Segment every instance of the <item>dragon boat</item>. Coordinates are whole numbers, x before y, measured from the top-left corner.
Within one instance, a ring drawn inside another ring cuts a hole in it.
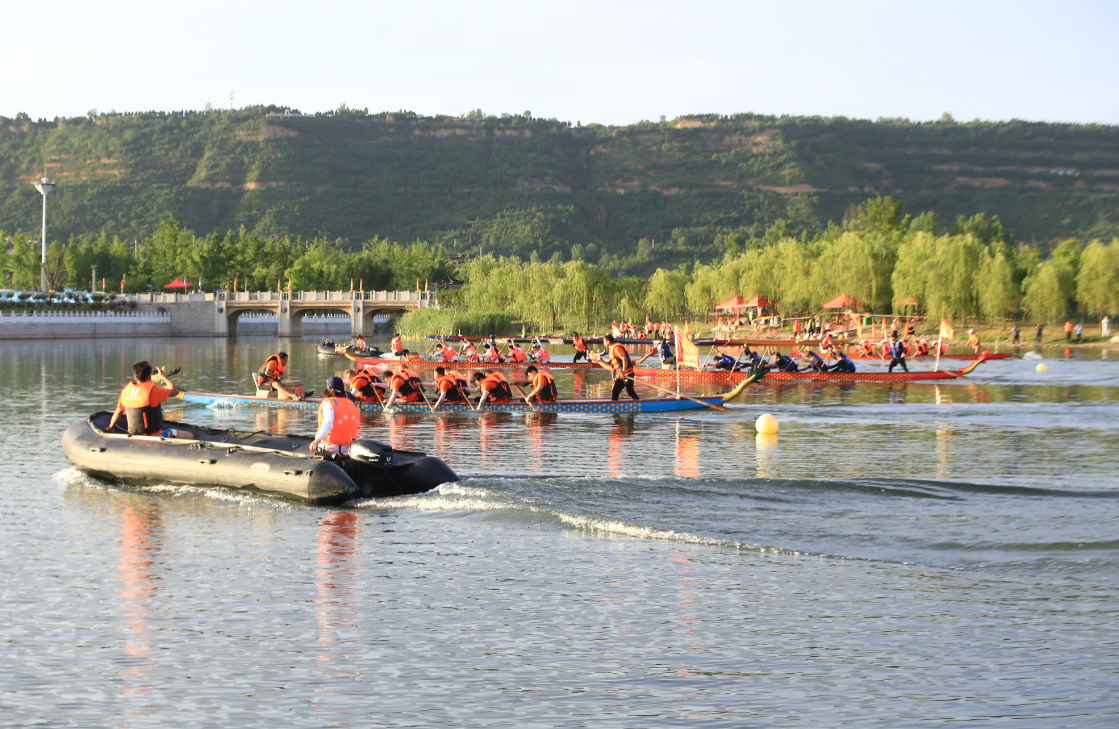
[[[934,371],[929,370],[888,372],[860,371],[850,373],[844,372],[780,372],[772,370],[766,373],[765,379],[776,381],[798,381],[881,382],[916,382],[960,379],[968,375],[987,359],[981,358],[961,369]],[[637,376],[652,379],[675,379],[678,375],[681,380],[692,381],[712,381],[734,383],[750,380],[752,373],[748,371],[702,370],[698,371],[685,369],[658,369],[638,368],[634,371]]]

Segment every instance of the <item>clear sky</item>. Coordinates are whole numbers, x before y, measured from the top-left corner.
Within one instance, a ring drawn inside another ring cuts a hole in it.
[[[229,107],[231,90],[236,106],[273,103],[316,112],[343,104],[372,111],[408,109],[423,114],[462,114],[477,107],[490,114],[532,112],[534,116],[614,124],[692,113],[757,113],[933,119],[948,111],[958,120],[1010,118],[1119,124],[1119,2],[910,0],[829,2],[674,1],[434,2],[193,0],[187,3],[47,0],[6,4],[0,11],[6,39],[0,50],[0,114],[29,113],[33,118],[83,115],[88,109],[127,111]]]

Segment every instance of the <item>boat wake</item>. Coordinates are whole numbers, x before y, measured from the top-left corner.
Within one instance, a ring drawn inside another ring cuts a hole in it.
[[[257,492],[238,491],[216,487],[206,487],[167,483],[148,486],[135,486],[102,480],[81,471],[73,466],[53,474],[54,480],[61,484],[77,488],[137,495],[155,495],[184,499],[204,499],[220,503],[248,506],[257,505],[286,510],[293,510],[308,507]]]
[[[436,514],[484,515],[498,513],[521,525],[526,521],[539,527],[550,526],[572,530],[586,536],[667,542],[765,554],[775,554],[805,556],[817,553],[761,545],[730,539],[714,538],[677,530],[661,529],[599,516],[574,514],[541,502],[516,498],[477,486],[460,484],[445,484],[427,494],[415,496],[360,500],[351,505],[357,509],[410,510]],[[848,558],[838,555],[817,555],[842,559]]]

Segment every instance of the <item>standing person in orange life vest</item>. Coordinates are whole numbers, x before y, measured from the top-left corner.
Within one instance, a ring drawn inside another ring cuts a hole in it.
[[[358,437],[360,418],[360,409],[346,397],[345,385],[340,377],[331,377],[327,381],[318,415],[318,429],[309,447],[311,451],[318,450],[343,455],[347,454],[352,443]]]
[[[303,399],[283,386],[282,380],[289,358],[287,352],[280,352],[277,354],[270,356],[258,371],[256,380],[258,389],[272,389],[278,392],[282,396],[294,400]]]
[[[153,369],[147,361],[141,361],[133,365],[134,380],[130,381],[122,390],[117,406],[110,421],[107,431],[112,433],[122,413],[126,416],[128,434],[154,436],[191,438],[192,436],[184,431],[181,435],[177,430],[165,428],[161,404],[169,398],[178,394],[180,389],[157,369]],[[161,387],[152,381],[153,372],[156,378],[164,383],[167,387]]]
[[[581,336],[575,335],[572,339],[572,344],[576,350],[572,362],[579,362],[581,359],[589,362],[587,347],[585,341]]]
[[[525,371],[528,378],[528,383],[516,383],[520,385],[526,384],[531,388],[524,398],[526,402],[536,401],[543,403],[554,403],[558,397],[558,393],[553,376],[546,370],[539,370],[535,365],[530,365]]]
[[[403,358],[409,356],[410,352],[406,349],[403,346],[401,333],[397,332],[391,341],[390,347],[393,355],[398,358]]]
[[[604,335],[603,340],[607,348],[608,366],[599,361],[602,366],[611,370],[614,376],[614,380],[611,397],[612,401],[617,401],[623,388],[633,400],[640,400],[634,389],[634,364],[625,347],[619,343],[616,343],[612,335]]]
[[[404,402],[419,402],[424,399],[423,390],[423,384],[418,374],[401,363],[396,371],[391,374],[389,382],[390,395],[384,406],[388,409],[398,399]]]
[[[466,379],[458,372],[441,367],[435,367],[436,376],[435,383],[439,393],[437,400],[433,406],[433,410],[437,410],[444,401],[458,403],[469,402],[466,392],[473,391]]]
[[[478,404],[480,408],[488,399],[494,404],[511,402],[512,398],[512,392],[508,382],[502,374],[491,370],[486,370],[475,373],[472,379],[473,383],[480,388],[481,394]]]

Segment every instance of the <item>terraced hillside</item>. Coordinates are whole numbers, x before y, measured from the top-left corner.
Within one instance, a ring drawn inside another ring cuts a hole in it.
[[[1020,239],[1046,243],[1066,237],[1110,237],[1119,231],[1119,128],[1031,123],[924,123],[740,115],[733,117],[700,116],[620,127],[586,126],[516,116],[463,118],[349,112],[308,117],[276,116],[277,108],[253,108],[234,112],[114,114],[36,122],[26,118],[0,119],[0,229],[37,229],[40,200],[29,182],[45,172],[62,186],[51,198],[51,238],[101,230],[137,238],[170,214],[201,234],[243,226],[270,234],[328,234],[359,242],[377,235],[402,240],[440,240],[456,250],[568,256],[623,257],[631,269],[719,255],[725,233],[759,236],[778,218],[814,232],[843,217],[869,195],[888,194],[907,201],[910,213],[933,209],[945,220],[982,211],[1000,216]]]

